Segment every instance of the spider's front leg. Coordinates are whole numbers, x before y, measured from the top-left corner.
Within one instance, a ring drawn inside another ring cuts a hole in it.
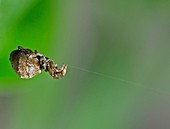
[[[63,64],[61,68],[56,68],[58,72],[56,72],[57,77],[55,78],[59,78],[65,76],[67,68],[67,65],[65,64]]]
[[[64,76],[65,76],[67,68],[67,65],[65,64],[61,66],[63,67],[59,68],[58,67],[52,60],[50,62],[49,60],[49,65],[48,70],[47,70],[54,79],[58,79]]]

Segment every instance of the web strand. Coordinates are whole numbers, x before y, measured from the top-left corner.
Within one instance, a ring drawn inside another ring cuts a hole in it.
[[[68,66],[71,67],[71,68],[86,72],[94,74],[102,77],[109,78],[110,79],[119,81],[124,83],[129,84],[136,87],[140,87],[140,88],[149,90],[160,94],[161,92],[161,94],[165,92],[163,91],[161,91],[157,89],[148,87],[147,86],[133,81],[127,80],[120,78],[105,74],[99,72],[91,71],[87,69],[71,65]]]

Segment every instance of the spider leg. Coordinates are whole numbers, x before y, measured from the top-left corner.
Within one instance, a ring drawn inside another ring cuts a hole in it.
[[[62,77],[65,76],[67,68],[67,65],[65,64],[63,64],[61,68],[58,68],[56,65],[56,70],[55,70],[53,78],[56,78],[57,79]]]

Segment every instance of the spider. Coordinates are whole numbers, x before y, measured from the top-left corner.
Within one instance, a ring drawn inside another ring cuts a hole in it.
[[[18,46],[18,50],[15,50],[10,53],[10,60],[12,67],[17,74],[22,78],[28,79],[34,77],[36,75],[40,74],[42,70],[45,70],[45,72],[49,72],[50,75],[55,79],[57,79],[61,77],[65,76],[67,68],[67,65],[65,64],[64,63],[60,69],[55,62],[47,57],[40,53],[36,50],[34,52],[29,49],[26,49],[21,46]]]

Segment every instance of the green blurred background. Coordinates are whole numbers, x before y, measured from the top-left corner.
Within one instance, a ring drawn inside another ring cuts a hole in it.
[[[0,0],[0,99],[0,129],[170,129],[170,37],[170,1],[162,0],[141,0],[137,1],[131,0],[116,1],[106,0],[74,0],[70,1],[66,0]],[[43,72],[30,80],[21,79],[17,76],[11,67],[9,60],[9,55],[11,51],[17,49],[18,45],[34,50],[37,49],[41,53],[54,60],[60,66],[65,63],[68,64],[68,71],[64,78],[57,80],[52,79],[48,73]],[[86,70],[102,73],[102,75],[90,72],[86,72]],[[79,67],[86,69],[83,72]]]

